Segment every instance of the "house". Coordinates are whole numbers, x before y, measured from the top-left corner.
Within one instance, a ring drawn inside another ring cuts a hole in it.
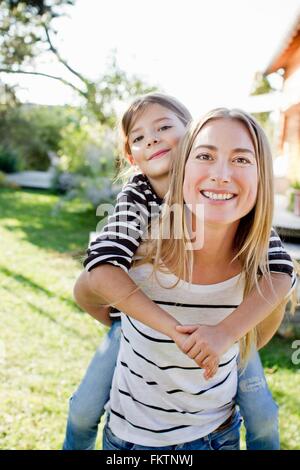
[[[283,73],[283,85],[281,101],[280,133],[278,150],[280,154],[287,158],[286,167],[286,176],[291,183],[296,180],[300,180],[300,14],[299,14],[286,35],[279,48],[264,73],[266,75],[279,71]]]

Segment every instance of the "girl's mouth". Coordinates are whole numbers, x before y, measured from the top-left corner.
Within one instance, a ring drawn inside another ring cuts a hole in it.
[[[150,160],[162,157],[163,156],[171,150],[169,149],[165,149],[160,151],[159,151],[150,156],[149,160]]]

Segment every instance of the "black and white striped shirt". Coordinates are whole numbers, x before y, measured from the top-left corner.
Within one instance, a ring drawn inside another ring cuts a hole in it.
[[[122,313],[122,333],[120,350],[113,380],[110,398],[107,408],[109,415],[109,425],[113,433],[121,439],[145,446],[162,446],[178,444],[195,440],[208,434],[218,428],[231,414],[237,387],[237,364],[236,359],[239,351],[238,344],[234,344],[220,359],[220,366],[215,376],[208,381],[203,378],[203,371],[195,362],[182,352],[171,339]],[[243,300],[244,277],[239,275],[220,283],[212,285],[204,285],[190,284],[182,280],[175,288],[167,288],[174,285],[175,275],[157,272],[159,283],[152,273],[153,265],[146,264],[130,270],[129,275],[141,287],[145,294],[166,310],[182,324],[192,324],[215,325],[229,315]]]
[[[133,257],[137,250],[152,218],[159,214],[163,200],[156,195],[146,176],[142,174],[137,174],[132,177],[118,196],[114,212],[108,219],[107,223],[95,241],[92,241],[87,251],[87,256],[84,262],[84,267],[88,272],[97,266],[108,263],[121,267],[125,272],[129,272]],[[295,275],[291,258],[284,248],[279,237],[274,229],[272,229],[270,238],[269,249],[269,263],[271,272],[287,273],[292,277]],[[112,313],[111,317],[119,317],[118,313]]]

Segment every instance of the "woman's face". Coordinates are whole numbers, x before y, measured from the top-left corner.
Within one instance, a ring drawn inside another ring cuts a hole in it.
[[[249,213],[254,206],[256,201],[258,182],[257,164],[254,146],[248,130],[240,121],[229,118],[221,118],[208,121],[199,132],[192,147],[191,152],[186,164],[183,191],[185,203],[190,204],[192,212],[197,204],[204,204],[204,217],[205,223],[227,225],[237,221]]]
[[[150,178],[161,178],[169,173],[173,152],[179,141],[184,135],[186,130],[184,125],[176,115],[170,110],[158,104],[150,104],[136,120],[131,131],[130,131],[128,140],[131,153],[129,157],[132,163],[136,164],[144,174]]]

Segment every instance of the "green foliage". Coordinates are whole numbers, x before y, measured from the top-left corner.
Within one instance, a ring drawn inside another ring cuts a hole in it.
[[[263,75],[261,72],[257,72],[255,76],[250,95],[254,96],[257,95],[266,94],[274,91],[269,81],[267,76]],[[270,112],[262,112],[258,113],[252,113],[253,115],[264,129],[272,147],[274,140],[275,131],[274,124],[270,120]]]
[[[71,5],[75,2],[71,0],[34,1],[12,0],[0,0],[0,45],[1,49],[0,62],[1,66],[13,67],[23,64],[30,64],[35,57],[47,49],[45,41],[46,37],[44,28],[51,23],[52,19],[65,14],[67,5]]]
[[[300,180],[296,181],[295,181],[291,183],[291,187],[296,190],[300,190]]]
[[[0,1],[1,6],[0,13],[0,72],[13,73],[36,74],[57,80],[76,91],[81,98],[88,112],[93,114],[101,124],[112,127],[116,124],[115,106],[118,101],[154,90],[154,87],[146,86],[136,75],[129,76],[118,67],[114,53],[107,68],[96,81],[92,81],[82,73],[74,69],[60,54],[54,44],[53,39],[57,33],[52,24],[53,19],[65,14],[68,6],[72,5],[74,1],[62,0],[54,0],[50,2],[42,1],[38,2],[30,1]],[[69,79],[64,78],[64,73],[60,76],[54,76],[37,71],[33,71],[33,67],[37,58],[49,59],[49,54],[55,57],[56,61],[68,72]]]
[[[53,182],[54,188],[66,193],[57,207],[57,209],[72,199],[78,199],[87,202],[96,208],[103,200],[108,201],[114,198],[116,194],[112,185],[112,181],[115,173],[116,145],[116,135],[108,126],[104,126],[94,119],[88,118],[79,113],[70,123],[62,129],[58,154],[60,158],[56,168],[56,175]]]
[[[11,173],[16,172],[20,169],[20,164],[18,156],[14,151],[4,147],[0,144],[0,171],[2,171],[6,173]]]
[[[0,116],[0,140],[5,148],[9,149],[18,156],[19,165],[19,169],[34,170],[47,170],[50,164],[49,156],[49,152],[57,152],[59,148],[59,144],[61,137],[61,130],[72,118],[72,110],[66,107],[55,107],[22,105],[8,110]]]
[[[261,72],[257,72],[255,75],[252,87],[251,93],[249,93],[253,96],[254,95],[259,95],[269,93],[273,91],[274,91],[269,81],[267,76],[263,75]]]

